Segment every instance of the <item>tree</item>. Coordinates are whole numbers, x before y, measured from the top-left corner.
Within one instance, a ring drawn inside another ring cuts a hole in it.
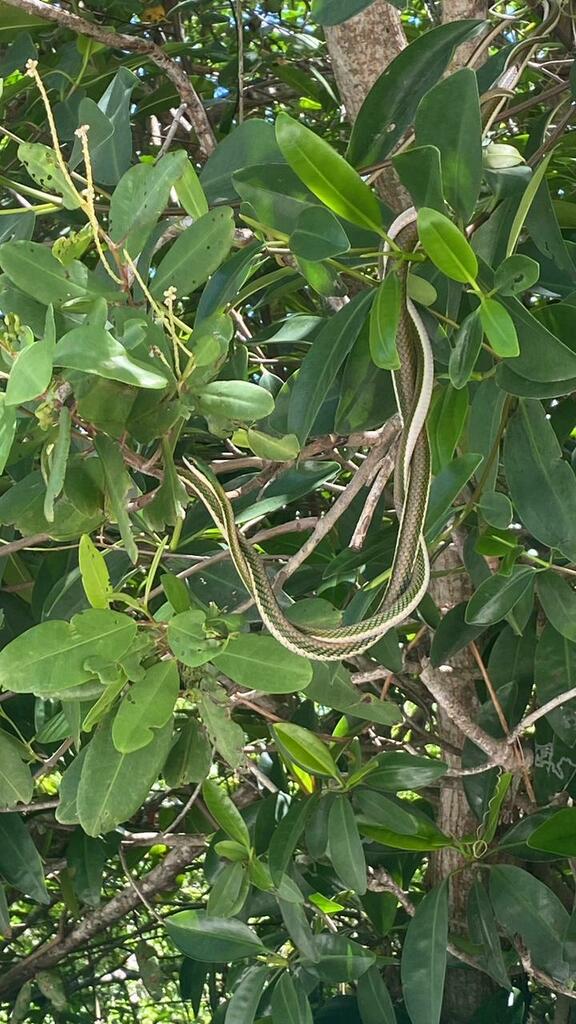
[[[576,1021],[574,900],[576,728],[576,482],[573,465],[576,391],[572,6],[508,4],[504,19],[475,3],[388,3],[384,0],[184,0],[180,3],[7,1],[0,4],[2,119],[0,226],[1,393],[0,876],[0,1021],[206,1021],[230,1023]],[[425,387],[429,351],[435,367],[430,408]]]

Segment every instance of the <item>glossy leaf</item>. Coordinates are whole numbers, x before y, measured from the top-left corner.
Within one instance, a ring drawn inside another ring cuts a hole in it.
[[[222,653],[218,653],[213,659],[218,669],[239,685],[265,693],[293,693],[306,688],[312,678],[312,666],[308,660],[285,649],[274,637],[247,633],[231,639]]]
[[[149,668],[143,677],[132,684],[122,700],[114,719],[112,730],[113,743],[118,751],[128,754],[147,746],[154,739],[155,731],[165,725],[171,717],[178,695],[180,686],[179,675],[176,663],[172,658],[157,663]]]
[[[278,884],[285,873],[300,838],[304,830],[313,805],[311,800],[293,801],[285,817],[276,825],[271,839],[268,856],[269,867],[273,881]]]
[[[204,913],[192,910],[185,910],[170,916],[165,922],[168,936],[181,952],[195,960],[207,963],[227,963],[265,953],[265,947],[254,930],[241,921],[206,917]]]
[[[338,769],[327,746],[311,732],[295,724],[289,723],[278,723],[271,728],[277,744],[284,755],[296,764],[313,774],[338,778],[339,774]]]
[[[83,829],[88,835],[93,836],[108,832],[127,819],[140,807],[166,758],[172,739],[172,722],[157,731],[152,740],[145,748],[126,754],[117,751],[112,738],[113,715],[109,715],[98,727],[88,747],[82,768],[77,797],[78,816]]]
[[[567,579],[555,572],[550,571],[539,574],[536,583],[536,590],[545,615],[555,630],[568,640],[576,643],[576,594]]]
[[[31,800],[34,788],[34,783],[30,769],[25,763],[17,746],[17,741],[4,731],[0,731],[0,805],[5,808],[13,808],[20,803],[28,804]]]
[[[476,74],[469,68],[462,68],[439,82],[424,96],[417,110],[415,124],[417,145],[437,147],[440,153],[441,172],[444,194],[451,207],[464,222],[468,222],[472,215],[479,195],[482,176],[482,130],[478,89]],[[467,159],[461,159],[464,152]]]
[[[419,905],[408,927],[401,962],[401,973],[405,1003],[413,1024],[439,1024],[442,1008],[447,956],[448,928],[448,893],[447,882],[445,881],[428,893]]]
[[[221,207],[204,215],[181,234],[161,261],[151,284],[152,295],[162,301],[167,288],[175,288],[178,297],[190,294],[203,284],[228,254],[231,247],[234,227],[231,208]]]
[[[202,789],[203,798],[210,813],[215,820],[231,839],[239,843],[249,851],[251,847],[250,838],[246,824],[230,797],[224,792],[223,788],[210,780],[205,780]]]
[[[418,213],[417,221],[419,238],[426,253],[438,269],[448,277],[456,281],[466,283],[474,282],[478,273],[478,265],[476,257],[466,238],[452,222],[442,213],[427,207],[422,207]]]
[[[18,692],[31,692],[46,694],[63,691],[89,679],[94,674],[84,666],[87,660],[100,657],[108,661],[123,657],[136,635],[136,624],[126,615],[106,610],[92,609],[74,616],[70,623],[54,620],[41,623],[15,639],[0,652],[0,681],[5,688]]]
[[[357,992],[358,1007],[363,1024],[396,1024],[396,1016],[390,995],[387,988],[377,967],[373,966],[358,980]]]
[[[517,333],[514,323],[506,308],[494,299],[484,297],[479,308],[479,314],[481,323],[489,343],[496,354],[504,358],[513,358],[518,355],[520,351]]]
[[[44,879],[44,872],[40,856],[25,824],[20,816],[14,813],[0,815],[0,873],[6,882],[42,905],[50,902]]]
[[[510,933],[519,934],[533,957],[536,964],[560,979],[567,976],[567,964],[563,961],[562,944],[564,935],[568,925],[569,916],[556,895],[542,882],[521,868],[510,865],[495,865],[490,872],[490,895],[496,915],[501,925]]]
[[[285,972],[281,976],[274,988],[271,1000],[272,1018],[273,1024],[312,1024],[313,1020],[310,1005],[305,991],[299,979]]]
[[[467,316],[453,336],[453,348],[450,355],[449,368],[450,380],[454,388],[461,389],[466,385],[474,369],[481,348],[483,337],[483,327],[478,310],[475,310]]]
[[[470,936],[475,945],[482,947],[484,963],[488,972],[500,986],[510,989],[511,985],[505,964],[493,911],[488,894],[481,881],[477,879],[469,893],[467,912]]]
[[[366,891],[367,883],[367,873],[364,852],[352,807],[347,797],[337,795],[331,807],[328,826],[328,840],[329,856],[338,876],[345,886],[359,895],[363,895]]]
[[[290,237],[289,243],[292,251],[297,258],[313,261],[323,260],[345,253],[350,247],[349,239],[337,218],[330,211],[318,206],[303,210]]]
[[[483,25],[481,21],[463,20],[444,24],[426,33],[415,40],[395,58],[376,81],[363,103],[355,122],[348,153],[350,161],[357,167],[381,162],[394,148],[412,122],[419,103],[436,82],[440,80],[449,64],[456,47],[476,35]]]
[[[286,114],[280,113],[276,123],[276,136],[278,144],[285,158],[304,184],[333,212],[359,226],[380,232],[382,226],[381,210],[376,196],[355,171],[326,141]]]
[[[235,990],[229,1003],[224,1020],[224,1024],[253,1024],[261,997],[263,989],[270,974],[269,968],[263,966],[251,967],[242,978],[238,986]]]
[[[561,450],[551,425],[540,402],[532,400],[520,400],[518,409],[509,422],[504,445],[504,467],[511,497],[521,521],[534,537],[550,547],[557,548],[571,560],[576,557],[576,522],[570,511],[576,504],[576,477],[572,468],[561,458]]]
[[[113,591],[109,573],[104,556],[96,547],[89,536],[85,534],[80,538],[79,549],[79,566],[84,590],[92,608],[108,608]]]
[[[499,621],[507,615],[521,599],[526,591],[533,586],[536,574],[534,569],[529,566],[516,566],[510,575],[495,574],[482,582],[468,604],[466,612],[466,622],[470,624],[483,625],[488,625]]]
[[[370,312],[370,331],[369,335],[370,353],[373,363],[380,368],[392,370],[398,369],[400,365],[396,343],[396,337],[401,314],[401,288],[399,280],[396,274],[390,272],[378,288]]]

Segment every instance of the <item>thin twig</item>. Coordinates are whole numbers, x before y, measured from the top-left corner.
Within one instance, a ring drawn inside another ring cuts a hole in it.
[[[202,151],[206,157],[215,149],[216,141],[213,130],[201,100],[182,65],[168,56],[160,46],[148,40],[122,33],[111,32],[75,14],[40,0],[6,0],[6,4],[34,16],[53,22],[80,35],[95,39],[114,50],[124,50],[138,53],[148,57],[171,81],[187,109]]]
[[[517,740],[525,730],[534,725],[536,721],[545,716],[558,707],[572,699],[576,698],[576,686],[562,693],[551,699],[521,720],[508,737],[507,741],[510,745]]]

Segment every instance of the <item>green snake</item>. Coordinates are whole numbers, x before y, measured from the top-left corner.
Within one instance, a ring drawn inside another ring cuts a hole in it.
[[[427,590],[430,572],[428,555],[423,532],[430,485],[430,459],[426,425],[433,384],[433,356],[427,331],[406,289],[408,263],[403,261],[401,270],[402,288],[402,309],[396,338],[400,365],[393,375],[394,389],[403,426],[396,464],[394,496],[399,522],[398,537],[388,585],[377,613],[359,622],[332,629],[306,629],[289,622],[280,608],[263,563],[251,544],[237,529],[232,506],[222,487],[193,463],[185,460],[189,471],[182,473],[182,479],[198,499],[202,501],[227,544],[238,574],[257,605],[262,621],[270,633],[292,652],[318,661],[338,661],[361,653],[371,647],[392,628],[401,624],[416,608]],[[388,237],[391,241],[403,234],[412,246],[415,242],[414,224],[416,212],[411,208],[399,216],[390,227]],[[383,251],[381,274],[385,274],[389,251],[388,242]]]

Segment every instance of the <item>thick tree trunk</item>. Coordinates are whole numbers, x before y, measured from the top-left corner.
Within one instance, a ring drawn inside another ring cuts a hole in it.
[[[326,28],[325,33],[334,73],[346,113],[351,123],[355,120],[365,98],[374,83],[407,44],[399,13],[387,0],[376,0],[360,14],[339,25]],[[410,201],[391,168],[376,183],[383,199],[397,212],[410,205]]]
[[[448,1024],[468,1024],[474,1013],[493,991],[493,985],[487,976],[460,963],[448,971],[442,1019]],[[443,831],[460,839],[477,831],[478,823],[468,804],[463,787],[458,780],[452,779],[441,785],[438,824]],[[450,660],[451,673],[442,668],[442,688],[455,690],[460,704],[472,719],[476,718],[478,704],[475,691],[476,665],[469,649],[465,648]],[[467,904],[472,878],[470,870],[461,870],[450,880],[450,929],[453,934],[467,934]],[[466,586],[467,578],[460,574],[435,578],[431,587],[432,596],[443,613],[470,596]],[[429,876],[432,886],[464,865],[463,858],[455,849],[441,849],[431,855]],[[465,738],[454,719],[439,706],[437,712],[437,728],[441,739],[461,750]],[[435,564],[435,568],[449,569],[460,565],[462,560],[453,546],[447,550]],[[456,768],[460,768],[460,758],[447,752],[444,757],[447,763]]]
[[[384,0],[376,0],[365,11],[344,23],[326,30],[326,38],[338,87],[349,118],[353,122],[371,86],[406,44],[399,12]],[[444,1015],[445,1024],[466,1024],[494,988],[486,976],[462,965],[449,971],[446,985]],[[478,824],[468,805],[463,788],[453,780],[441,787],[438,823],[442,830],[459,837],[474,831]],[[470,716],[474,719],[477,709],[474,685],[475,665],[469,652],[465,650],[453,659],[450,681],[443,675],[443,686],[452,684]],[[470,883],[469,872],[459,872],[450,882],[450,913],[451,929],[456,932],[466,932],[466,907]],[[458,574],[436,580],[433,597],[444,612],[467,598],[465,576]],[[487,17],[487,0],[450,0],[444,3],[443,21],[452,21],[465,18]],[[390,168],[386,168],[378,183],[380,194],[396,210],[401,210],[411,203]],[[462,866],[462,859],[454,850],[436,852],[431,858],[430,879],[433,884]],[[465,740],[453,718],[439,707],[438,712],[438,729],[440,736],[459,750]],[[444,556],[444,567],[460,563],[456,550],[451,548]],[[475,44],[460,48],[455,66],[462,66]],[[448,760],[457,767],[460,759],[450,756]]]

